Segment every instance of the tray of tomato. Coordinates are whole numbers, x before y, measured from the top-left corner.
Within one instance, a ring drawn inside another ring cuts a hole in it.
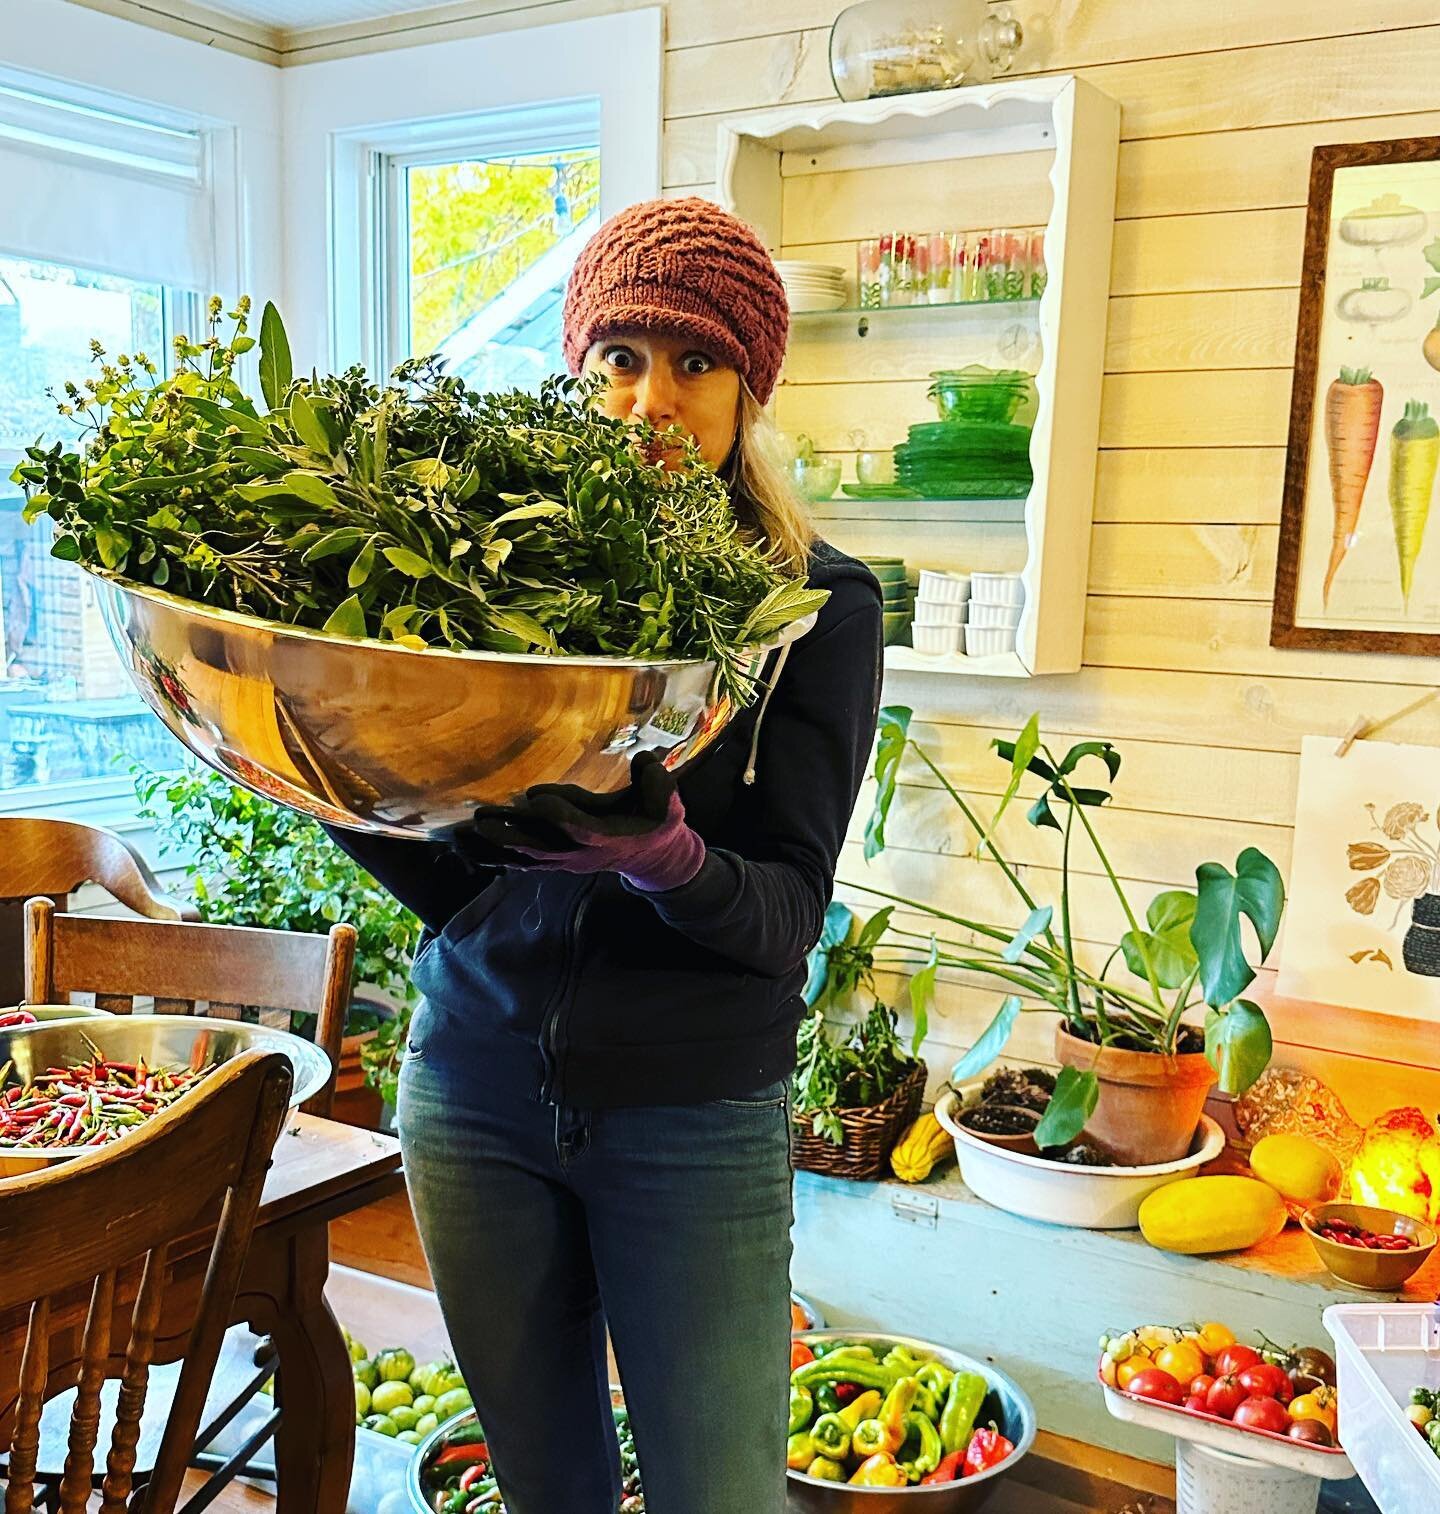
[[[1354,1475],[1337,1438],[1338,1407],[1333,1357],[1318,1347],[1279,1348],[1261,1336],[1259,1346],[1246,1345],[1224,1324],[1210,1322],[1196,1326],[1148,1325],[1102,1338],[1099,1374],[1111,1415],[1183,1439],[1319,1478],[1342,1479]]]

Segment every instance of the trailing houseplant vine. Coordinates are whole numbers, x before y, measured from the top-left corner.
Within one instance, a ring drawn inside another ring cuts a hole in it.
[[[1167,889],[1152,897],[1141,919],[1114,868],[1092,817],[1113,797],[1099,776],[1078,778],[1103,767],[1105,784],[1113,784],[1121,768],[1121,753],[1107,740],[1082,741],[1060,755],[1043,741],[1034,715],[1014,740],[992,743],[1010,771],[999,803],[987,823],[910,732],[912,710],[898,705],[881,711],[874,775],[878,786],[863,845],[867,861],[884,851],[902,758],[911,753],[939,782],[975,834],[977,855],[995,862],[1025,914],[1019,929],[967,918],[863,883],[847,884],[938,922],[932,933],[887,925],[895,964],[924,956],[910,986],[917,1013],[928,1008],[940,966],[989,975],[1012,989],[982,1036],[952,1070],[954,1082],[976,1075],[1002,1053],[1020,1013],[1027,1009],[1055,1010],[1073,1035],[1097,1044],[1172,1056],[1178,1053],[1188,1014],[1204,1010],[1204,1048],[1224,1092],[1235,1094],[1249,1087],[1266,1067],[1272,1050],[1271,1032],[1260,1006],[1241,996],[1254,978],[1241,925],[1248,919],[1264,959],[1276,938],[1284,905],[1284,883],[1274,863],[1257,848],[1245,848],[1232,870],[1217,861],[1198,865],[1195,889]],[[1056,831],[1060,839],[1060,885],[1055,904],[1038,900],[996,844],[997,827],[1029,775],[1042,784],[1025,817],[1033,827]],[[1078,844],[1089,847],[1120,906],[1128,927],[1098,971],[1086,969],[1078,957],[1071,865]],[[1099,1099],[1095,1072],[1066,1067],[1035,1137],[1042,1146],[1062,1145],[1079,1135]]]

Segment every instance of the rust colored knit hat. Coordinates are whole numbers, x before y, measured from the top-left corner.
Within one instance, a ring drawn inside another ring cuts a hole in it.
[[[714,203],[698,197],[651,200],[626,208],[605,222],[583,248],[569,280],[563,312],[565,358],[571,372],[579,373],[588,349],[597,338],[626,332],[679,333],[694,338],[738,370],[761,405],[768,401],[778,378],[788,337],[789,313],[784,287],[767,250],[753,230]]]

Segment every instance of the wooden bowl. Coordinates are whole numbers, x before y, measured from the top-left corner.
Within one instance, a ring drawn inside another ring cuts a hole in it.
[[[1328,1202],[1311,1207],[1301,1218],[1301,1225],[1322,1263],[1333,1275],[1349,1285],[1366,1290],[1387,1292],[1400,1291],[1405,1281],[1423,1265],[1437,1244],[1437,1232],[1429,1225],[1389,1209],[1341,1202]],[[1341,1220],[1379,1234],[1405,1235],[1416,1243],[1405,1251],[1376,1251],[1336,1243],[1319,1235],[1316,1230],[1327,1220]]]

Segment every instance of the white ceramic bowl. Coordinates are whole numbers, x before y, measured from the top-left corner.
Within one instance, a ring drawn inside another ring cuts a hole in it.
[[[966,604],[962,602],[953,604],[943,603],[918,598],[913,602],[914,623],[924,625],[958,627],[966,623]]]
[[[1017,606],[1023,604],[1024,592],[1021,574],[978,572],[971,575],[971,595],[975,601],[994,605]]]
[[[1217,1123],[1203,1115],[1191,1153],[1175,1162],[1138,1167],[1083,1167],[1015,1153],[986,1142],[960,1125],[955,1117],[958,1094],[952,1089],[936,1104],[935,1115],[954,1140],[963,1180],[979,1198],[1007,1212],[1059,1225],[1092,1229],[1136,1228],[1140,1204],[1149,1193],[1171,1182],[1196,1176],[1201,1166],[1219,1156],[1226,1141]]]
[[[924,655],[942,655],[955,652],[962,627],[950,625],[943,626],[912,624],[911,631],[913,650]]]
[[[972,600],[970,606],[970,612],[967,623],[971,626],[983,628],[1017,628],[1023,611],[1023,607],[984,603]]]
[[[1012,627],[991,627],[967,625],[964,632],[964,650],[967,656],[978,657],[990,656],[1015,651],[1018,632]],[[976,607],[971,605],[972,613]]]
[[[972,581],[970,576],[921,569],[919,576],[918,596],[925,600],[936,603],[962,604],[971,597]]]

